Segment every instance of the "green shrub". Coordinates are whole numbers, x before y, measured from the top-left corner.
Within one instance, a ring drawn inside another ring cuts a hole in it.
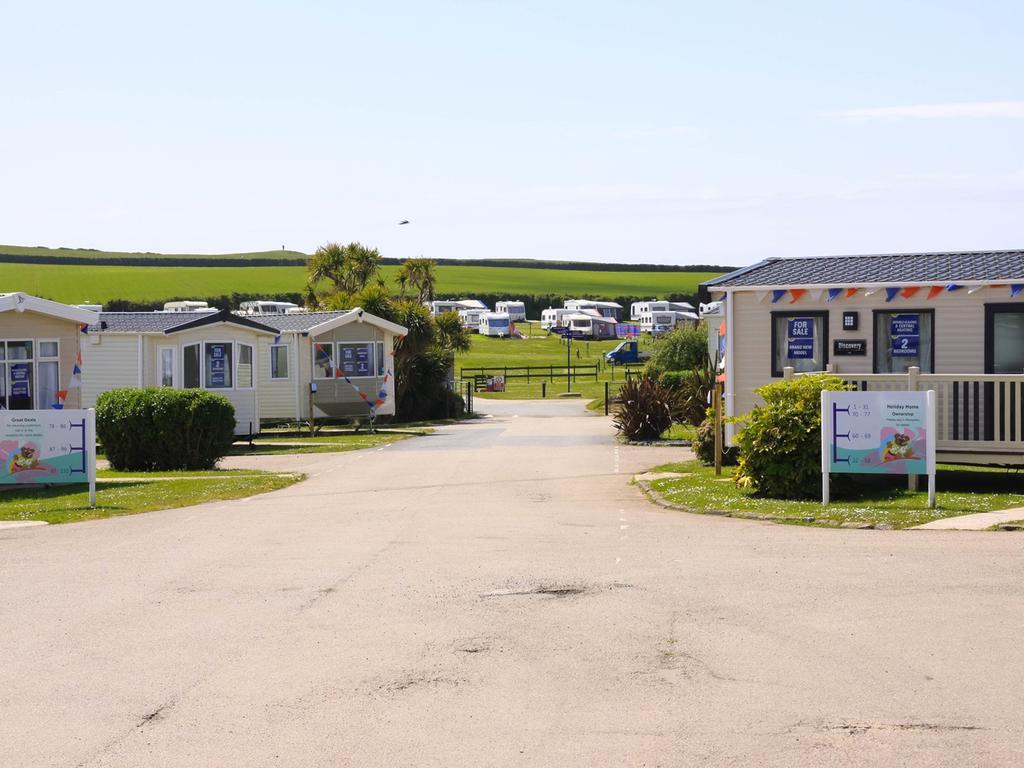
[[[712,409],[707,409],[707,416],[698,427],[691,443],[691,447],[697,459],[705,466],[712,466],[715,462],[715,449],[714,418]],[[737,463],[738,451],[735,446],[726,446],[723,437],[722,466],[732,466]]]
[[[690,371],[705,367],[708,355],[707,350],[708,336],[706,323],[700,323],[695,327],[689,324],[678,326],[655,341],[651,357],[645,369],[650,375],[657,376],[667,371]]]
[[[821,471],[820,400],[822,390],[838,391],[848,389],[846,383],[839,377],[821,374],[774,382],[754,391],[766,404],[755,408],[748,414],[735,420],[746,424],[737,436],[740,457],[736,480],[739,485],[752,488],[762,495],[775,498],[798,499],[814,497],[819,491]]]
[[[96,412],[97,433],[113,469],[129,471],[211,470],[228,451],[233,441],[235,421],[233,405],[224,396],[200,389],[140,388],[123,388],[105,392],[97,399]]]
[[[667,371],[661,374],[659,378],[662,385],[676,392],[673,422],[698,427],[704,421],[715,383],[715,372],[705,355],[704,365],[689,371]]]
[[[619,432],[630,441],[648,441],[658,439],[672,425],[672,414],[676,406],[676,394],[651,377],[644,376],[626,382],[620,390],[619,403],[615,408],[613,422]]]

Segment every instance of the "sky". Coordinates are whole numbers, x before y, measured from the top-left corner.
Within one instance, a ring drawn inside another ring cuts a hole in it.
[[[391,257],[560,259],[582,261],[744,265],[772,256],[1024,248],[1024,66],[1019,59],[1024,3],[1005,1],[626,2],[578,1],[388,2],[78,2],[2,3],[0,38],[0,243],[164,252],[207,253],[278,249],[312,250],[320,243],[360,241]]]

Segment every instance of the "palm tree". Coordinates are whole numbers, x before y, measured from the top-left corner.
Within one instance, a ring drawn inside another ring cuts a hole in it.
[[[406,284],[417,291],[417,301],[422,304],[433,301],[436,282],[436,263],[433,259],[419,258],[404,261],[397,278],[401,291],[404,296]]]
[[[314,289],[326,279],[333,284],[333,293],[353,294],[365,288],[379,272],[381,256],[376,249],[368,248],[356,242],[343,246],[337,243],[331,242],[317,248],[307,263],[307,283]]]

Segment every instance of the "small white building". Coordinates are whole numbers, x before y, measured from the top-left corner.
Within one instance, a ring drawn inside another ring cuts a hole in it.
[[[499,313],[507,313],[512,322],[526,321],[526,312],[525,303],[521,301],[498,301],[495,306],[495,311]]]

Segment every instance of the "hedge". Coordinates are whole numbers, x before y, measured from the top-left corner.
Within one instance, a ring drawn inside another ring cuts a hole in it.
[[[226,455],[234,439],[234,407],[224,396],[200,389],[140,388],[121,388],[103,393],[98,399],[96,409],[97,434],[113,469],[128,471],[206,470],[214,468],[218,460]]]

